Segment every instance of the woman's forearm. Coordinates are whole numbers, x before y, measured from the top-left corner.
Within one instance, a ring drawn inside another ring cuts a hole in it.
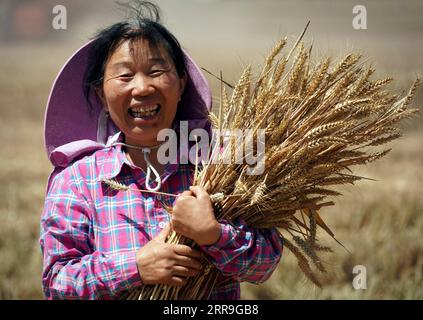
[[[276,229],[267,230],[250,228],[242,221],[238,221],[232,225],[225,221],[221,221],[221,237],[214,245],[201,247],[209,256],[213,264],[224,274],[235,278],[240,281],[246,281],[256,283],[261,283],[268,279],[279,263],[282,253],[283,246],[282,241]]]

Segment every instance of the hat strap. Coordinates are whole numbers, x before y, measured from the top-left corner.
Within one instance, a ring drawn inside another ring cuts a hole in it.
[[[160,147],[161,144],[158,145],[153,147],[144,147],[136,146],[128,144],[121,142],[116,142],[111,145],[121,145],[142,151],[144,159],[147,165],[147,169],[145,185],[147,190],[152,191],[158,191],[161,187],[161,178],[159,173],[158,172],[151,163],[149,159],[149,156],[151,152],[151,150]],[[151,173],[153,173],[155,177],[154,181],[156,182],[156,186],[153,188],[150,184],[151,177]]]
[[[161,179],[159,174],[153,166],[149,160],[149,155],[152,149],[148,148],[143,148],[142,150],[144,157],[144,159],[147,164],[146,185],[147,190],[152,191],[157,191],[160,189],[161,185]],[[153,172],[155,176],[156,187],[152,188],[150,185],[150,178],[151,172]]]

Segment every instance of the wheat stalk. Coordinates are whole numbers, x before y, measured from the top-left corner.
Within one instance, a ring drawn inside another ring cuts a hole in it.
[[[278,227],[286,248],[294,253],[299,267],[312,282],[319,286],[318,273],[326,271],[319,253],[333,251],[330,247],[319,243],[319,230],[323,230],[339,243],[320,215],[319,210],[334,203],[326,198],[342,195],[335,188],[343,184],[354,184],[365,177],[354,175],[352,166],[365,165],[384,157],[391,149],[377,150],[376,148],[400,137],[402,132],[397,126],[399,122],[414,115],[419,109],[409,108],[420,81],[414,83],[403,99],[385,88],[393,79],[371,80],[375,68],[360,65],[361,54],[350,53],[332,67],[333,58],[328,57],[316,64],[311,61],[310,49],[298,41],[287,55],[282,54],[287,42],[286,38],[278,42],[266,59],[262,70],[255,81],[250,67],[246,68],[231,94],[227,94],[225,87],[221,88],[221,103],[218,116],[209,114],[213,127],[226,129],[249,128],[256,139],[258,130],[263,129],[266,135],[265,168],[261,176],[246,175],[248,164],[204,163],[196,172],[195,183],[204,187],[211,196],[216,218],[231,221],[241,218],[251,227],[264,228]],[[161,285],[138,287],[130,298],[155,299],[206,299],[213,289],[218,272],[207,260],[202,259],[207,272],[191,278],[185,286],[179,289]],[[239,145],[233,141],[222,151],[222,159],[235,150],[244,150],[244,141]],[[196,246],[191,240],[173,233],[167,242]],[[119,184],[108,184],[115,188],[125,188]],[[217,148],[211,148],[211,154],[216,156]],[[290,65],[291,56],[295,57]]]

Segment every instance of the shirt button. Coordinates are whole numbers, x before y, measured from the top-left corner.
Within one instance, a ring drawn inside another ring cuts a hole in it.
[[[159,227],[159,228],[163,229],[165,226],[165,222],[161,221],[161,223],[160,221],[158,225]]]

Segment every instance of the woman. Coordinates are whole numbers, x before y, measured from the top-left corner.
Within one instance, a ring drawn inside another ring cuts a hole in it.
[[[199,259],[204,253],[221,273],[215,289],[210,294],[209,299],[238,299],[240,295],[240,281],[257,283],[265,281],[275,269],[281,257],[282,244],[276,230],[257,230],[247,227],[243,221],[228,222],[215,220],[209,195],[202,187],[190,187],[194,167],[190,164],[162,164],[156,155],[159,147],[158,133],[163,129],[173,128],[177,133],[180,121],[187,121],[190,130],[197,128],[210,129],[206,111],[210,106],[210,95],[207,83],[196,65],[183,51],[174,36],[160,24],[158,7],[143,1],[135,12],[135,19],[115,24],[99,33],[96,38],[78,51],[67,63],[56,80],[49,101],[46,115],[45,136],[48,154],[55,168],[49,180],[44,210],[42,214],[40,242],[44,258],[43,285],[45,296],[49,299],[117,299],[135,287],[152,284],[184,285],[188,278],[202,272]],[[171,229],[195,241],[200,249],[164,243]],[[103,182],[112,179],[131,188],[131,190],[114,190]],[[177,199],[152,192],[138,192],[145,189],[178,195]],[[172,217],[163,208],[163,203],[173,206]]]

